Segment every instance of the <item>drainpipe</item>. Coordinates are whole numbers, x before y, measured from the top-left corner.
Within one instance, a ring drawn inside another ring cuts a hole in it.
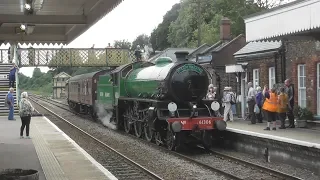
[[[286,78],[286,49],[285,42],[284,40],[282,46],[280,50],[281,58],[282,65],[281,66],[282,78],[282,82],[284,82]]]

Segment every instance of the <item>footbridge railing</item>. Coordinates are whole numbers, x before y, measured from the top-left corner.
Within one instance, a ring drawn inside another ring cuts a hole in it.
[[[96,48],[84,49],[66,48],[54,49],[30,48],[26,49],[20,48],[17,51],[17,59],[19,67],[35,67],[39,66],[60,67],[96,67],[107,66],[111,67],[118,66],[129,63],[134,61],[135,57],[133,52],[128,49],[108,48],[100,49]],[[12,63],[12,58],[10,58],[10,53],[7,48],[0,50],[0,63]]]

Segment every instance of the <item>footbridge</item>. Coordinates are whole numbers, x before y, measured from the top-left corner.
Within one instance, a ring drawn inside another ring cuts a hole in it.
[[[8,91],[8,76],[12,63],[16,63],[19,67],[38,67],[42,66],[57,67],[66,66],[77,67],[118,66],[130,62],[134,59],[133,53],[126,49],[97,49],[93,48],[89,49],[69,49],[63,48],[57,49],[23,48],[19,48],[18,44],[27,44],[30,48],[34,44],[40,45],[49,44],[68,44],[74,40],[120,4],[124,0],[4,0],[0,2],[0,44],[7,43],[11,44],[10,49],[4,49],[0,50],[0,99],[2,103]],[[16,82],[15,87],[16,91],[17,103],[20,100],[19,83],[17,72],[16,73]],[[5,107],[0,107],[0,113],[7,113],[8,109]]]
[[[54,67],[64,67],[68,66],[73,67],[103,67],[101,66],[115,67],[131,62],[135,60],[134,52],[130,51],[129,49],[109,48],[98,49],[98,48],[79,49],[69,48],[63,48],[59,49],[55,48],[50,49],[48,48],[31,48],[25,49],[15,48],[15,46],[11,46],[13,52],[11,52],[7,49],[0,49],[0,63],[8,63],[10,64],[14,62],[20,67],[39,67],[43,66]],[[12,53],[17,55],[11,57]],[[12,58],[16,57],[16,59]]]

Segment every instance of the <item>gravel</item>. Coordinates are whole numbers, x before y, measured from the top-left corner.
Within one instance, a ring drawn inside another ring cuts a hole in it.
[[[216,179],[223,180],[228,178],[215,172],[203,168],[186,160],[174,156],[164,149],[156,147],[148,142],[141,141],[128,135],[123,134],[107,128],[102,125],[75,115],[67,111],[45,102],[41,102],[41,103],[71,122],[80,128],[118,151],[139,164],[158,175],[164,179],[184,179],[189,180],[198,179],[196,180]],[[64,132],[67,134],[74,140],[94,158],[99,162],[99,157],[104,155],[94,147],[81,138],[77,138],[77,135],[72,135],[72,133]],[[60,128],[61,123],[54,122]],[[36,109],[39,106],[35,105]]]
[[[179,158],[160,148],[156,148],[150,143],[142,141],[142,142],[135,138],[128,135],[116,132],[114,130],[108,129],[102,125],[77,116],[48,103],[44,103],[48,106],[55,112],[57,112],[74,124],[86,131],[135,161],[164,178],[165,179],[228,179],[217,174],[202,168],[185,160]],[[305,179],[310,180],[315,180],[320,179],[320,176],[314,175],[314,173],[308,170],[294,167],[289,165],[275,162],[270,163],[266,163],[263,158],[258,158],[248,154],[222,149],[213,149],[216,151],[229,155],[273,169]],[[245,179],[270,179],[269,175],[262,177],[259,171],[250,169],[250,168],[237,165],[235,167],[234,162],[230,162],[217,157],[213,155],[202,154],[200,155],[193,155],[192,158],[215,167],[221,167],[221,169],[233,174],[244,178]],[[80,146],[87,146],[85,143]],[[85,149],[91,147],[82,147]],[[88,152],[90,154],[95,158],[92,154]]]
[[[291,166],[287,164],[275,162],[270,163],[266,163],[262,156],[260,159],[255,156],[249,154],[233,151],[235,150],[228,150],[219,148],[215,148],[214,150],[221,153],[228,155],[244,160],[257,164],[261,166],[268,167],[268,168],[277,170],[283,172],[287,174],[293,175],[300,178],[307,180],[319,180],[320,178],[320,176],[319,175],[315,175],[312,171]],[[212,163],[210,158],[210,161],[207,163]]]

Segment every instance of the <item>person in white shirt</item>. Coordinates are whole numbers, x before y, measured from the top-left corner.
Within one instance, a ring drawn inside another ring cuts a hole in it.
[[[251,124],[256,124],[256,117],[254,112],[255,102],[256,92],[254,88],[253,89],[253,85],[252,82],[249,82],[248,85],[249,90],[248,91],[247,101],[249,110],[249,117],[251,121]]]
[[[226,122],[228,118],[228,114],[229,115],[230,121],[233,122],[233,116],[231,101],[232,96],[232,92],[230,90],[232,89],[229,87],[225,87],[224,92],[225,90],[224,95],[222,100],[224,104],[224,121]]]
[[[214,84],[210,84],[208,87],[208,92],[206,96],[206,99],[213,100],[215,99],[216,91],[214,90],[216,90],[214,86],[212,85]]]

